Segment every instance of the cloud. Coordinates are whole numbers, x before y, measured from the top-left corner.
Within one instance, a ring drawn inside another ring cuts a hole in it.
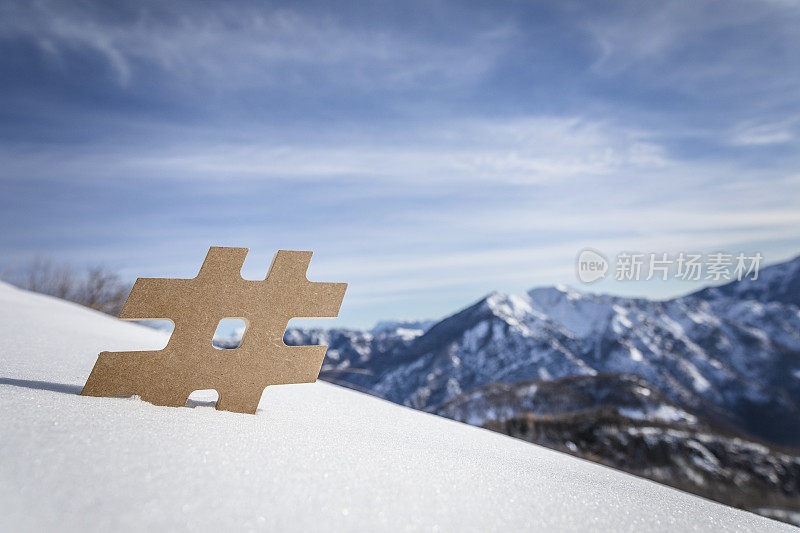
[[[664,90],[718,102],[735,101],[745,109],[756,109],[762,112],[769,107],[791,104],[800,90],[800,81],[796,75],[797,63],[792,57],[800,45],[800,4],[793,2],[773,2],[734,0],[725,4],[679,0],[675,1],[637,4],[635,9],[630,9],[631,4],[625,3],[601,11],[588,10],[579,24],[594,42],[595,54],[592,70],[604,77],[621,77]]]
[[[402,90],[422,84],[448,86],[464,83],[480,77],[509,46],[515,34],[513,26],[505,24],[480,28],[466,38],[447,43],[424,35],[409,36],[386,26],[347,24],[334,15],[232,2],[204,5],[202,10],[192,3],[176,2],[167,4],[156,2],[132,3],[113,17],[100,4],[84,3],[65,6],[62,2],[40,1],[34,2],[13,1],[5,3],[0,14],[0,37],[26,39],[33,42],[47,55],[64,64],[68,56],[80,53],[93,53],[104,59],[120,85],[129,87],[135,79],[141,83],[156,75],[161,79],[189,81],[218,88],[249,89],[260,86],[291,85],[325,82],[345,86]]]
[[[797,117],[769,123],[754,123],[751,121],[736,125],[730,141],[734,146],[758,146],[788,143],[797,139],[796,130],[796,126],[800,121]]]
[[[135,145],[105,149],[100,142],[78,151],[71,145],[64,146],[59,157],[59,172],[81,180],[129,179],[134,176],[155,176],[166,180],[217,181],[248,180],[381,180],[412,185],[455,182],[466,183],[481,182],[531,184],[570,180],[576,183],[593,177],[661,169],[671,164],[663,148],[653,141],[652,134],[607,122],[590,121],[575,117],[522,117],[507,120],[465,119],[408,128],[403,138],[393,138],[392,142],[376,137],[366,138],[350,133],[343,142],[330,139],[337,131],[297,144],[262,141],[211,143],[189,137],[160,145]],[[0,151],[0,157],[11,171],[8,176],[26,175],[29,179],[52,176],[53,148],[49,146],[45,154],[34,147],[24,150]]]

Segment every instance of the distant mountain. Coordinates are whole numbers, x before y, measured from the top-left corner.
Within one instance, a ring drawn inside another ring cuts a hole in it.
[[[360,369],[364,374],[344,374],[339,378],[400,404],[435,412],[445,404],[492,383],[514,384],[531,380],[554,380],[568,377],[606,374],[639,376],[671,402],[690,413],[778,444],[800,445],[800,313],[793,297],[800,265],[800,259],[762,269],[758,281],[747,280],[663,302],[583,293],[564,287],[538,288],[520,296],[494,293],[418,334],[373,333],[325,333],[334,339],[326,364],[328,370]],[[287,343],[323,342],[320,331],[288,331]]]
[[[393,321],[381,321],[375,324],[369,331],[374,334],[378,334],[395,333],[399,335],[404,335],[414,337],[418,336],[424,333],[438,321],[432,320],[395,320]]]
[[[734,281],[721,286],[705,288],[697,292],[695,296],[707,300],[729,299],[742,300],[751,300],[763,303],[776,302],[800,306],[800,255],[792,260],[766,268],[760,272],[757,280]]]

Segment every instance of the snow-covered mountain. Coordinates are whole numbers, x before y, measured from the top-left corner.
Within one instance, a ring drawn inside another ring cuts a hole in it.
[[[581,531],[734,530],[790,531],[788,526],[573,457],[323,383],[267,387],[256,416],[214,411],[204,402],[188,402],[196,408],[157,407],[135,399],[82,397],[78,394],[101,350],[157,349],[165,345],[168,335],[49,297],[26,292],[0,282],[0,531],[96,531],[413,530],[476,531],[501,530]]]
[[[744,282],[731,282],[720,286],[707,288],[697,292],[696,296],[709,300],[731,298],[738,300],[755,300],[763,303],[772,302],[779,302],[789,304],[800,305],[800,256],[792,260],[766,268],[760,272],[757,279]]]
[[[800,292],[800,257],[787,263],[764,268],[758,280],[746,280],[663,302],[583,293],[564,287],[536,288],[523,295],[491,294],[473,305],[445,319],[415,337],[385,335],[379,343],[371,333],[347,333],[357,344],[335,343],[326,364],[329,370],[358,368],[361,374],[342,374],[340,379],[401,404],[434,412],[443,405],[490,383],[512,384],[530,380],[551,380],[569,377],[608,374],[639,376],[680,408],[760,438],[782,444],[800,445]],[[287,343],[302,344],[309,339],[319,339],[319,333],[298,331],[287,333]]]

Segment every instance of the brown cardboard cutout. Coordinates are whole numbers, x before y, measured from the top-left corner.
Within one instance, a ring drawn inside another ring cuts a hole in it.
[[[166,348],[158,351],[101,352],[82,392],[85,396],[138,395],[150,403],[167,406],[184,406],[191,392],[202,389],[216,389],[219,394],[217,409],[254,414],[263,391],[269,385],[314,382],[318,376],[328,346],[288,347],[282,340],[290,318],[335,318],[338,314],[348,284],[311,282],[305,276],[313,251],[277,251],[265,280],[252,281],[243,279],[240,274],[248,248],[211,247],[198,275],[191,279],[138,278],[120,314],[122,320],[170,319],[175,326]],[[246,326],[240,347],[222,350],[212,347],[212,337],[221,319],[238,318],[245,320]]]

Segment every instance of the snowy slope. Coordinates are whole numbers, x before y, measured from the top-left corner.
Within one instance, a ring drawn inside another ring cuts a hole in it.
[[[789,526],[705,500],[540,447],[322,383],[269,388],[264,394],[257,416],[218,412],[208,407],[186,408],[155,407],[135,399],[88,398],[77,395],[101,349],[159,348],[167,338],[161,333],[118,321],[74,305],[0,285],[0,428],[0,531],[80,531],[137,530],[373,529],[496,530],[500,529],[583,530],[661,530],[665,529],[794,530]]]

